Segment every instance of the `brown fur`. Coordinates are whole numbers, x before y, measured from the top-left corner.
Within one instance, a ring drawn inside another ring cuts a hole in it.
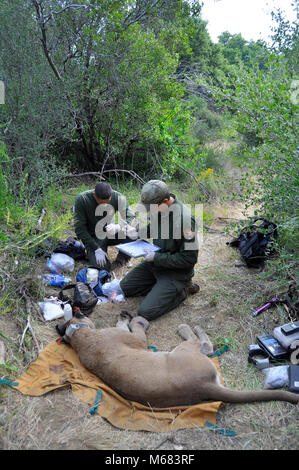
[[[65,327],[70,324],[85,323],[90,327],[82,327],[74,333],[71,338],[64,336],[65,340],[77,351],[80,361],[84,366],[126,399],[155,407],[165,407],[191,405],[207,401],[218,401],[239,403],[277,400],[299,403],[299,395],[282,390],[236,391],[228,389],[220,385],[217,369],[211,360],[204,354],[200,352],[201,344],[200,340],[186,324],[179,327],[179,333],[186,340],[170,352],[153,352],[147,349],[145,330],[149,324],[142,316],[131,319],[123,317],[117,327],[96,330],[91,320],[85,317],[78,319],[74,318],[60,329],[61,334],[65,331]],[[206,341],[203,333],[201,340]],[[207,344],[205,344],[205,354],[207,350]]]

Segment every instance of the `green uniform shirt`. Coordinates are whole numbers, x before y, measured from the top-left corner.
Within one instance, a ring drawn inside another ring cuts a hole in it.
[[[172,194],[175,199],[174,203],[170,207],[169,214],[159,213],[157,223],[157,237],[153,237],[153,243],[161,248],[160,252],[156,252],[153,262],[154,267],[159,271],[169,275],[170,278],[182,281],[187,281],[191,279],[194,274],[194,265],[196,264],[198,256],[197,233],[196,221],[190,209],[181,202]],[[162,217],[169,217],[169,236],[165,238],[165,219]],[[188,233],[191,237],[186,236],[186,228]]]
[[[105,225],[109,224],[111,221],[115,212],[119,211],[123,220],[125,220],[129,225],[135,216],[135,215],[129,207],[127,199],[117,191],[112,191],[111,199],[108,204],[107,211],[100,215],[96,215],[96,210],[99,206],[93,195],[94,190],[89,190],[79,194],[75,201],[75,215],[74,220],[75,224],[75,232],[77,236],[83,243],[85,247],[89,247],[95,250],[100,246],[95,232],[97,224],[105,217],[107,217],[107,221]]]

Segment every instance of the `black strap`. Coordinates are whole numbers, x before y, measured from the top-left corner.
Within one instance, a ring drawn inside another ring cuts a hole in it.
[[[75,288],[76,286],[76,284],[69,284],[65,286],[61,289],[60,293],[61,292],[65,290],[72,289],[70,288]]]
[[[59,299],[65,302],[67,301],[71,303],[72,305],[73,300],[64,293],[64,291],[71,289],[75,289],[76,285],[77,284],[70,284],[65,286],[59,291],[58,295],[58,299]]]

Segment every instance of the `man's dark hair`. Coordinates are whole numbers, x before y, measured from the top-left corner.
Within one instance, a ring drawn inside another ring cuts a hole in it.
[[[110,184],[106,182],[101,182],[97,184],[95,188],[95,194],[97,198],[106,200],[110,198],[112,193],[112,189]]]

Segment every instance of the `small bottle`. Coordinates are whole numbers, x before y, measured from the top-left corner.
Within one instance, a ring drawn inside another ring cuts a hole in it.
[[[38,277],[42,279],[43,284],[48,285],[54,286],[61,287],[65,286],[67,283],[71,282],[71,278],[67,277],[63,275],[55,274],[43,274],[43,275]]]
[[[70,304],[65,304],[64,307],[64,319],[67,321],[71,320],[72,316],[73,316],[73,312],[72,307]]]

